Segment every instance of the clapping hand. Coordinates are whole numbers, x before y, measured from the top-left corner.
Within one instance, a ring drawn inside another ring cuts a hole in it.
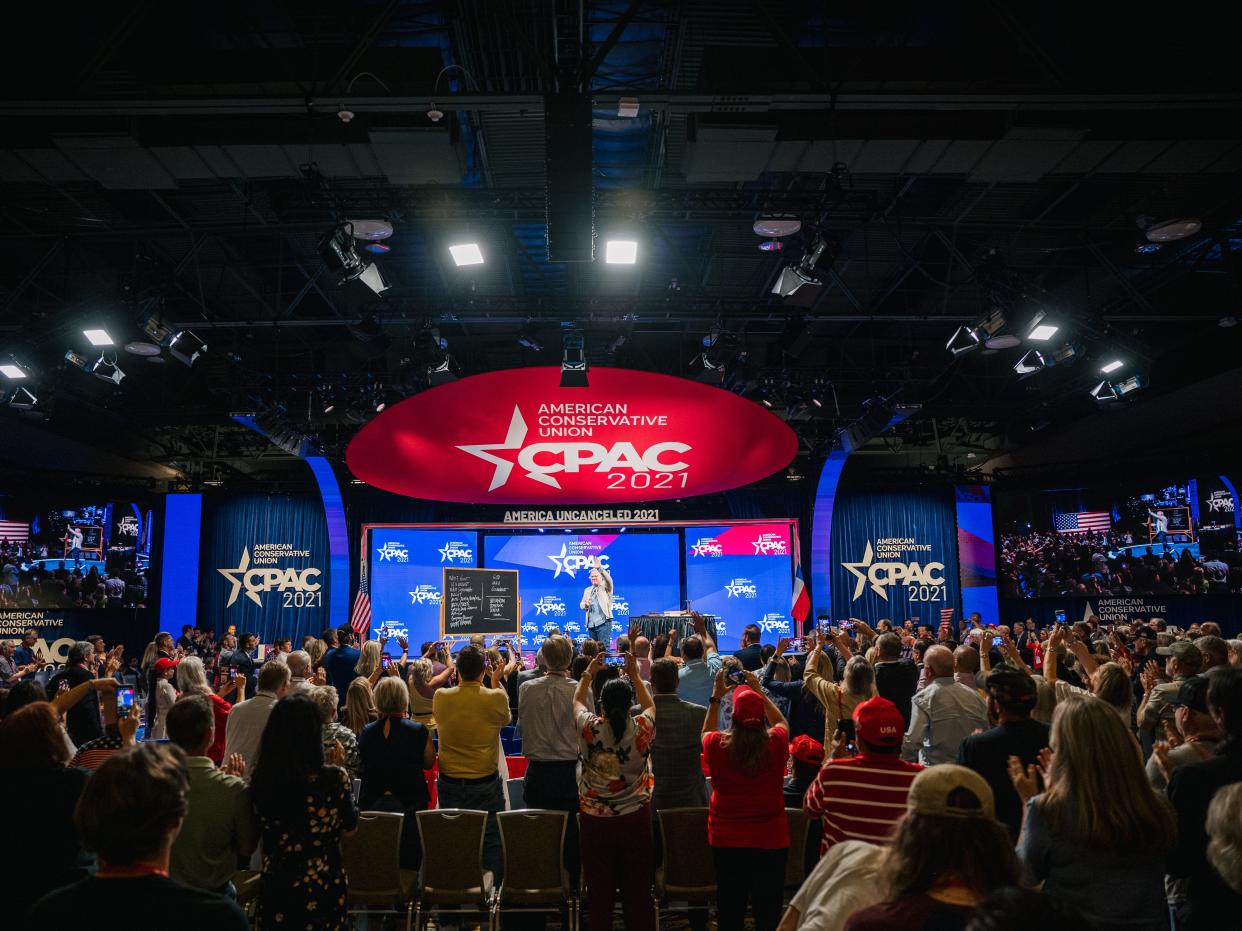
[[[246,767],[246,762],[241,753],[234,753],[230,754],[221,770],[225,774],[240,777],[244,775]],[[339,740],[335,745],[340,746]],[[331,750],[328,755],[331,759]]]
[[[1168,720],[1161,721],[1167,744],[1170,749],[1180,746],[1185,741],[1182,735],[1177,729],[1174,723]]]
[[[332,745],[329,749],[327,755],[327,764],[333,766],[342,767],[346,759],[346,752],[340,740],[334,740]]]
[[[1015,754],[1008,757],[1008,770],[1011,781],[1015,790],[1023,804],[1039,793],[1039,768],[1035,765],[1024,766],[1020,759]]]
[[[759,679],[751,670],[744,670],[743,674],[745,678],[745,684],[758,693],[762,693],[762,687]]]
[[[713,688],[712,699],[719,701],[734,687],[729,681],[725,669],[721,668],[717,673],[713,682]]]
[[[793,641],[792,637],[781,637],[778,641],[774,657],[775,658],[782,656],[786,653]]]

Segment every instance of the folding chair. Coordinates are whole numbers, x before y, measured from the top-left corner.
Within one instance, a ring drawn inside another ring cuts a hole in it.
[[[414,925],[421,931],[424,915],[443,912],[452,906],[454,916],[463,910],[487,916],[488,930],[492,931],[491,906],[494,894],[492,873],[483,869],[482,856],[488,812],[457,809],[438,809],[418,812],[416,818],[423,851],[422,883],[415,901]]]
[[[569,816],[566,812],[537,809],[514,810],[497,814],[505,865],[504,878],[492,905],[492,928],[496,931],[501,927],[501,917],[504,912],[550,912],[558,914],[568,908],[569,920],[568,931],[576,931],[578,924],[578,904],[564,860],[564,840]]]
[[[801,887],[805,877],[806,846],[809,828],[809,819],[802,809],[786,808],[785,812],[788,824],[790,844],[786,866],[784,886],[787,900]]]
[[[236,871],[232,878],[236,893],[238,903],[252,920],[256,909],[261,880],[261,873],[247,869]]]
[[[708,809],[703,807],[662,809],[657,812],[660,826],[663,860],[655,875],[655,904],[658,926],[660,906],[667,908],[671,902],[685,903],[688,910],[695,909],[710,910],[716,898],[716,879],[712,852],[708,843],[707,828]]]
[[[348,884],[347,901],[351,914],[404,914],[406,931],[411,929],[414,895],[417,888],[417,871],[400,869],[401,832],[404,828],[404,814],[387,812],[362,812],[359,816],[358,830],[352,835],[342,839],[343,862]]]

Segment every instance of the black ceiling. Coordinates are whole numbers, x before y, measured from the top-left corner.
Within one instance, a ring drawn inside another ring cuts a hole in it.
[[[713,327],[729,335],[727,388],[769,398],[800,432],[807,455],[820,455],[874,397],[922,407],[875,450],[964,467],[1029,443],[1045,429],[1093,415],[1099,364],[1115,355],[1151,382],[1133,404],[1235,369],[1240,331],[1218,325],[1240,309],[1237,249],[1242,247],[1242,84],[1236,70],[1236,22],[1144,4],[837,4],[747,1],[376,3],[92,4],[56,17],[31,4],[11,11],[0,103],[0,357],[30,368],[46,430],[201,478],[267,477],[291,464],[279,450],[229,420],[229,412],[273,410],[336,456],[374,404],[420,390],[438,356],[428,332],[436,327],[459,374],[560,361],[560,335],[569,325],[584,333],[590,362],[699,376],[694,362]],[[544,237],[547,177],[543,94],[582,88],[594,97],[595,230],[639,239],[637,266],[548,262]],[[1078,349],[1078,360],[1021,380],[1012,370],[1025,348],[951,358],[947,337],[999,307],[1018,325],[1042,309],[1060,321]],[[132,340],[150,315],[203,336],[210,349],[192,368],[120,354],[125,381],[111,387],[61,361],[91,324]],[[392,286],[379,301],[337,289],[315,246],[335,221],[386,217],[396,230],[378,263]],[[840,244],[817,301],[797,308],[769,292],[784,265],[801,257],[807,235],[789,237],[784,253],[759,252],[754,218],[788,212]],[[1134,252],[1142,222],[1201,217],[1202,232],[1148,255]],[[484,266],[455,268],[446,247],[461,236],[482,244]],[[616,117],[620,97],[638,97],[638,119]]]

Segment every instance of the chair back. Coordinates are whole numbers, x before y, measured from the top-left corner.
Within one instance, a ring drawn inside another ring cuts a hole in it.
[[[501,892],[502,903],[513,895],[529,895],[544,894],[550,897],[563,898],[570,894],[569,877],[564,865],[564,842],[569,814],[562,811],[525,809],[497,813],[504,858],[504,876]]]
[[[524,778],[516,778],[505,781],[505,790],[509,809],[515,811],[525,808],[524,791]]]
[[[398,813],[369,811],[360,813],[357,831],[341,839],[343,863],[350,891],[398,895],[401,890],[400,861],[400,840],[405,815]]]
[[[703,893],[715,888],[716,880],[713,855],[708,842],[707,825],[708,811],[706,807],[664,809],[658,810],[663,850],[662,885],[666,894],[683,893]]]
[[[437,892],[460,892],[483,887],[482,851],[488,814],[483,811],[456,809],[436,809],[418,812],[416,818],[423,851],[422,881],[424,892],[433,894]]]
[[[786,864],[785,879],[785,887],[799,888],[805,878],[806,847],[809,828],[808,816],[800,809],[786,808],[785,812],[788,824],[790,843]]]

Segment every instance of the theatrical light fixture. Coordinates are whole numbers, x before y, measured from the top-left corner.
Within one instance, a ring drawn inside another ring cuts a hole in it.
[[[89,370],[91,374],[102,381],[118,386],[126,375],[116,364],[115,354],[110,360],[105,352],[91,366]]]
[[[192,366],[197,359],[207,351],[207,344],[201,339],[189,330],[183,330],[176,333],[168,343],[169,354],[187,366]]]
[[[108,347],[114,345],[114,341],[105,329],[84,329],[83,334],[93,347]]]
[[[1107,380],[1101,382],[1090,391],[1091,396],[1100,402],[1108,402],[1122,399],[1147,386],[1146,380],[1137,374],[1119,382],[1111,382]]]
[[[451,371],[452,365],[452,358],[446,354],[443,359],[439,363],[429,366],[427,372],[429,381],[432,386],[436,386],[446,384],[457,380],[457,376]]]
[[[173,330],[162,322],[158,317],[154,316],[146,321],[143,327],[144,333],[150,338],[152,342],[158,346],[164,346],[173,335]]]
[[[1100,369],[1101,374],[1108,374],[1122,367],[1123,362],[1119,360],[1113,360],[1104,365]]]
[[[1024,355],[1014,366],[1015,373],[1019,375],[1028,375],[1036,373],[1043,370],[1047,365],[1043,356],[1038,350],[1031,350]]]
[[[4,363],[0,365],[0,373],[12,380],[18,380],[27,378],[28,374],[24,369],[15,363]]]
[[[1192,217],[1165,220],[1148,226],[1145,232],[1146,239],[1154,243],[1160,243],[1171,242],[1187,238],[1196,234],[1202,229],[1202,223],[1200,219]]]
[[[777,239],[768,239],[760,242],[758,247],[760,251],[769,252],[783,251],[783,243]]]
[[[1047,341],[1058,332],[1059,326],[1050,322],[1045,322],[1047,314],[1041,310],[1033,318],[1028,328],[1027,339],[1033,341]]]
[[[971,351],[979,347],[980,339],[976,331],[961,325],[947,341],[945,348],[955,357]]]
[[[631,240],[607,240],[605,247],[605,264],[635,264],[637,260],[637,252],[638,242]]]
[[[455,263],[459,267],[484,264],[484,258],[480,246],[476,243],[465,243],[457,245],[449,245],[449,251]]]
[[[566,332],[563,338],[563,356],[561,366],[560,387],[589,387],[588,376],[588,365],[585,353],[585,341],[582,333]]]
[[[543,350],[543,345],[530,335],[520,335],[518,341],[519,345],[537,352]]]

